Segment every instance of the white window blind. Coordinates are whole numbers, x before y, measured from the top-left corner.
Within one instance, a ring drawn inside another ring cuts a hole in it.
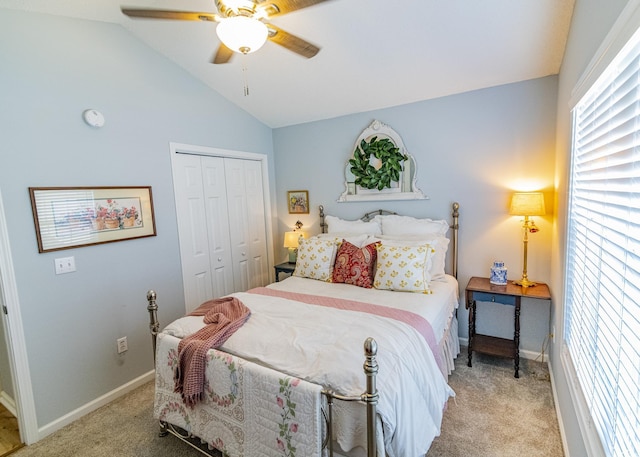
[[[569,206],[565,320],[565,343],[590,416],[591,425],[596,429],[606,456],[640,456],[640,42],[637,32],[573,110],[574,125]]]

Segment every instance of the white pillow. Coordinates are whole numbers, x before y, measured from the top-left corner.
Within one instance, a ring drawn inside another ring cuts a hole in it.
[[[329,233],[319,234],[315,236],[319,239],[328,240],[333,240],[336,244],[340,244],[342,241],[344,239],[350,243],[358,247],[362,247],[369,243],[367,242],[371,236],[366,234],[359,234],[355,235],[350,233]]]
[[[390,215],[379,215],[373,219],[379,221],[381,226],[382,234],[387,235],[396,236],[441,235],[445,235],[449,229],[449,223],[444,220],[420,219],[408,216]]]
[[[402,237],[385,235],[378,235],[375,240],[391,246],[418,246],[426,244],[430,244],[434,250],[431,261],[430,272],[432,280],[442,281],[445,277],[445,267],[446,257],[450,240],[444,236],[435,235],[407,236]],[[373,242],[370,238],[364,243]]]
[[[335,233],[348,233],[353,235],[358,234],[377,235],[382,233],[380,225],[378,221],[374,220],[367,222],[360,220],[350,221],[341,219],[335,216],[327,215],[324,220],[328,225],[328,233],[332,234]]]
[[[331,282],[332,278],[332,272],[337,248],[337,244],[331,239],[321,239],[314,237],[307,239],[301,239],[298,249],[296,266],[293,275],[296,276]]]
[[[429,287],[430,277],[429,270],[431,259],[434,251],[430,244],[418,246],[390,246],[383,243],[377,247],[377,267],[373,286],[378,289],[412,292],[418,292],[428,294],[432,293]]]

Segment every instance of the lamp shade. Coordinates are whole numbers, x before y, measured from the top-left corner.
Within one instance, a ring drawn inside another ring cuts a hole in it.
[[[236,16],[222,19],[216,28],[216,32],[219,38],[225,46],[234,51],[245,54],[251,53],[263,46],[267,38],[268,32],[266,25],[259,20],[244,16]]]
[[[544,200],[544,196],[542,192],[515,192],[512,197],[509,214],[520,216],[540,216],[546,214]]]
[[[289,232],[285,232],[284,239],[284,247],[289,248],[296,248],[300,245],[298,241],[301,234],[300,232],[292,231],[287,231]]]

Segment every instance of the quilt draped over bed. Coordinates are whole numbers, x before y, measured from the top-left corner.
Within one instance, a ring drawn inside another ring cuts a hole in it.
[[[175,425],[200,438],[226,455],[244,457],[320,456],[322,447],[322,425],[320,412],[322,404],[321,388],[314,384],[292,377],[214,349],[208,351],[205,360],[205,373],[206,379],[203,397],[194,408],[185,406],[179,393],[174,392],[173,372],[178,362],[177,346],[180,340],[162,332],[158,337],[154,410],[155,418]]]

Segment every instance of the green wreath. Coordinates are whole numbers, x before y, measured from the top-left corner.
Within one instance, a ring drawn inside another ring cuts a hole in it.
[[[349,161],[351,173],[355,176],[355,184],[367,189],[377,189],[381,191],[385,188],[391,188],[391,181],[399,181],[400,173],[403,169],[402,163],[409,158],[407,155],[401,153],[398,147],[391,141],[387,138],[378,139],[376,135],[368,142],[364,139],[361,141],[360,146],[355,149],[353,156]],[[369,162],[372,155],[377,159],[381,160],[382,164],[380,168],[376,170]]]

